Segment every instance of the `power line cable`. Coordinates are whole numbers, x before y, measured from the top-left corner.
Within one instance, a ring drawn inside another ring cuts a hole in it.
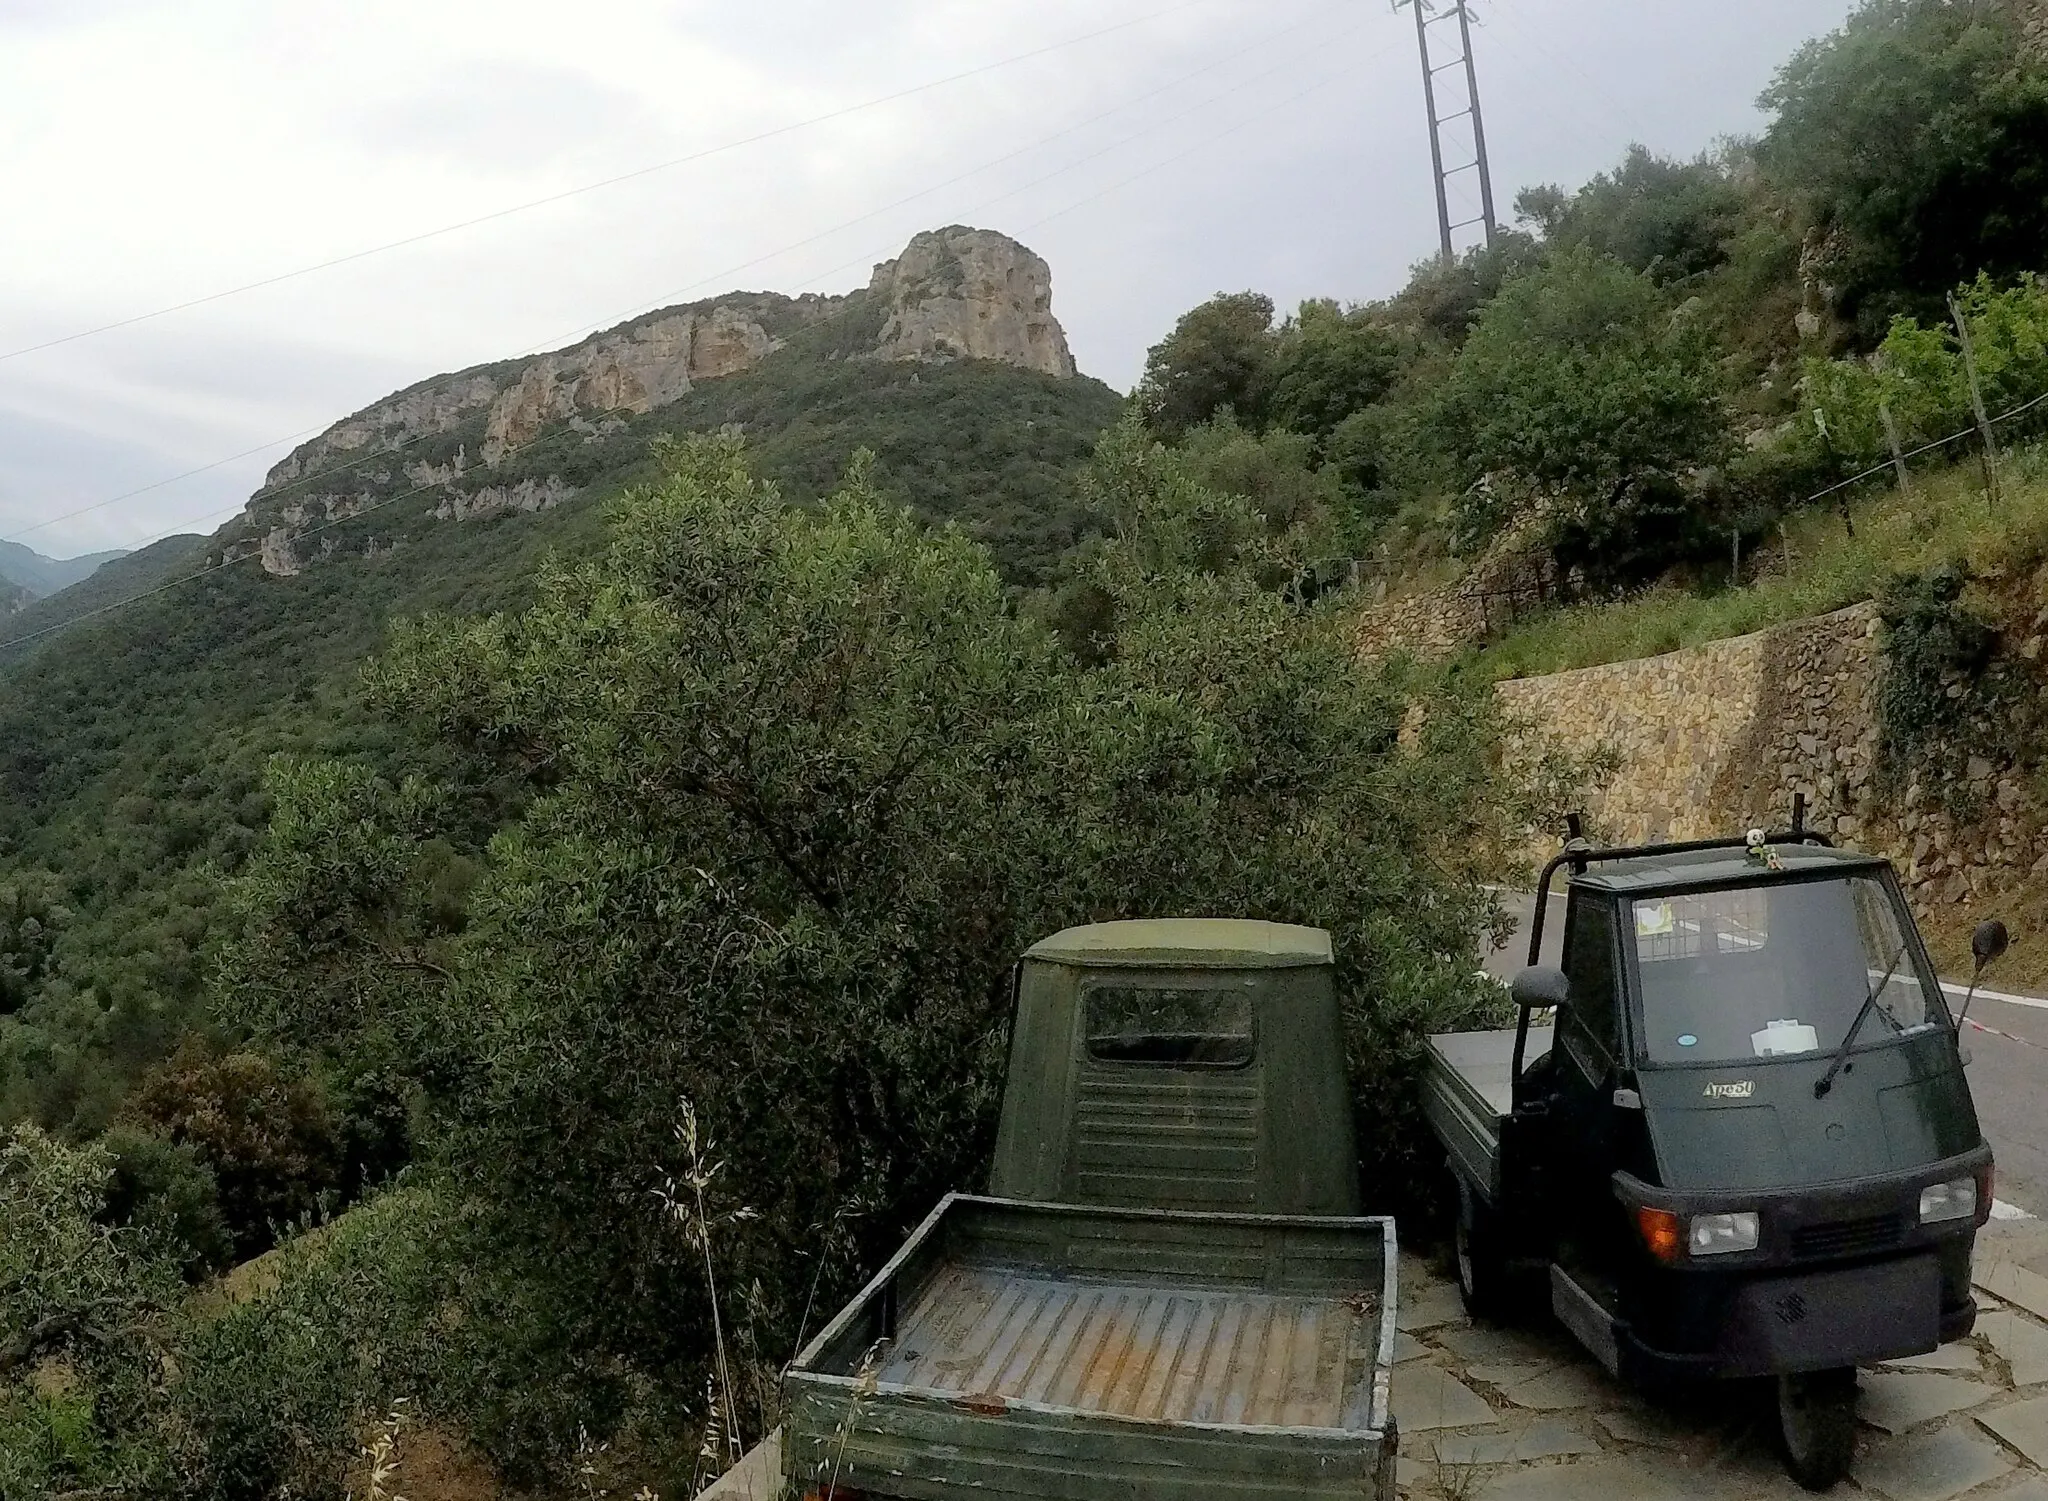
[[[1214,0],[1181,0],[1177,3],[1113,25],[765,131],[374,246],[40,342],[0,353],[0,363],[390,252],[690,164],[997,71],[1185,11]]]
[[[229,569],[260,554],[259,550],[228,557],[124,598],[23,635],[0,641],[0,653],[8,652]],[[1204,137],[1186,150],[1154,164],[1119,183],[1073,203],[1037,222],[1044,222],[1177,161],[1193,155],[1291,103],[1349,76],[1340,70],[1258,112]],[[349,514],[293,534],[293,544],[321,534],[440,487],[439,483],[430,481]],[[509,457],[545,440],[546,434],[539,434],[525,443],[508,447],[502,457]],[[599,420],[630,410],[620,405],[587,415]]]
[[[593,323],[578,324],[575,329],[543,339],[510,358],[525,359],[571,343],[584,336],[661,307],[690,292],[714,284],[943,190],[1167,93],[1199,77],[1236,62],[1302,30],[1338,9],[1326,4],[1295,23],[1139,95],[887,205],[707,275],[650,301],[642,298],[627,309]],[[272,440],[214,462],[32,524],[0,540],[15,540],[60,523],[217,468],[274,447],[320,433],[335,424],[330,423]],[[318,480],[352,468],[366,456],[360,456],[296,478],[269,492],[268,499],[303,488]],[[390,447],[373,450],[377,456],[396,455],[439,434],[431,432],[418,434]],[[1193,112],[1192,108],[1123,138],[1093,156],[1099,156]],[[1236,84],[1201,104],[1212,103],[1280,69],[1270,69]],[[1061,174],[1057,170],[1024,186],[1032,187]],[[1332,38],[1332,42],[1357,32],[1355,26]],[[1093,155],[1060,170],[1086,163]],[[976,213],[987,203],[964,212]]]

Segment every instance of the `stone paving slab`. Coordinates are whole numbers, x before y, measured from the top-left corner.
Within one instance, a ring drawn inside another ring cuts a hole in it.
[[[1853,1462],[1852,1477],[1859,1486],[1891,1501],[1946,1501],[2012,1471],[2014,1463],[1994,1444],[1967,1424],[1952,1424],[1929,1434],[1887,1438],[1865,1448]]]
[[[1857,1415],[1864,1421],[1890,1434],[1899,1434],[1952,1413],[1981,1404],[1996,1395],[1998,1389],[1984,1383],[1938,1373],[1882,1373],[1866,1373],[1860,1378],[1861,1394]]]
[[[1464,1432],[1434,1436],[1425,1445],[1440,1464],[1466,1467],[1599,1454],[1602,1447],[1587,1432],[1561,1419],[1543,1418],[1516,1424],[1506,1432]]]
[[[1622,1443],[1668,1449],[1684,1448],[1692,1435],[1691,1431],[1675,1421],[1668,1414],[1649,1408],[1632,1406],[1594,1413],[1594,1420],[1610,1437]]]
[[[1476,1426],[1496,1421],[1495,1410],[1448,1370],[1427,1361],[1416,1361],[1401,1367],[1391,1385],[1391,1406],[1400,1433],[1405,1436],[1433,1429]]]
[[[1980,1314],[1975,1329],[1998,1357],[2006,1362],[2015,1385],[2023,1387],[2048,1382],[2048,1327],[2008,1309]]]
[[[2022,1454],[2036,1467],[2048,1468],[2048,1397],[2038,1397],[1975,1415],[1981,1424]]]
[[[1407,1332],[1397,1329],[1394,1344],[1394,1359],[1397,1364],[1429,1354],[1429,1347]]]
[[[1628,1394],[1588,1360],[1581,1363],[1559,1366],[1530,1375],[1524,1379],[1500,1388],[1503,1398],[1520,1407],[1543,1410],[1583,1409],[1624,1405],[1629,1399]]]
[[[1975,1267],[1974,1280],[1979,1287],[2041,1319],[2048,1319],[2048,1277],[2013,1262],[1993,1261]]]
[[[1984,1366],[1981,1354],[1969,1344],[1954,1343],[1942,1346],[1931,1353],[1881,1363],[1886,1370],[1927,1370],[1977,1376],[1983,1375]]]
[[[1435,1343],[1464,1361],[1497,1366],[1548,1366],[1577,1355],[1576,1347],[1561,1339],[1542,1335],[1533,1331],[1486,1326],[1470,1326],[1446,1330],[1432,1336]]]
[[[1410,1291],[1405,1285],[1399,1293],[1396,1322],[1398,1330],[1414,1333],[1454,1324],[1468,1323],[1460,1294],[1454,1284],[1431,1280]]]

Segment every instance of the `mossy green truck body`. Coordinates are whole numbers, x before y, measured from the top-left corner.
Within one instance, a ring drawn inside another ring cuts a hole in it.
[[[1395,1314],[1395,1242],[1390,1220],[1358,1217],[1357,1165],[1328,935],[1318,930],[1231,919],[1106,923],[1066,931],[1033,947],[1019,967],[1011,1063],[988,1197],[951,1195],[790,1367],[783,1469],[792,1495],[1226,1501],[1241,1497],[1391,1497],[1395,1432],[1387,1400]]]

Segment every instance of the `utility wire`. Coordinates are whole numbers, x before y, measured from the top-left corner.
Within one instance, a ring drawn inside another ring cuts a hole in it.
[[[618,313],[538,341],[510,359],[525,359],[569,344],[589,334],[669,304],[679,298],[898,209],[1030,153],[1137,106],[1298,33],[1335,11],[1336,6],[1324,6],[1297,22],[1137,96],[882,207],[695,280],[649,301],[644,298]],[[170,477],[29,525],[0,540],[13,540],[270,449],[325,431],[331,423],[282,437]],[[354,467],[370,454],[360,454],[329,467],[303,475],[271,490],[265,499],[283,495]],[[1105,149],[1014,190],[1024,191],[1194,112],[1192,108],[1126,136]],[[429,431],[373,452],[377,457],[395,455],[440,434]],[[1197,104],[1197,110],[1281,69],[1269,69]],[[970,214],[1012,195],[1014,191],[962,212]],[[851,262],[810,279],[814,282],[861,262]],[[1327,40],[1340,40],[1360,29],[1355,26]]]
[[[771,129],[374,246],[40,342],[0,353],[0,363],[379,255],[514,216],[847,117],[958,82],[982,76],[1184,11],[1212,0],[1181,0],[1175,4],[1107,27]]]
[[[0,655],[95,619],[100,618],[220,572],[260,555],[260,550],[227,557],[143,591],[23,635],[0,641]],[[1342,69],[1288,96],[1272,106],[1209,134],[1181,153],[1157,163],[1123,181],[1132,181],[1196,153],[1293,102],[1343,79],[1348,73]],[[358,520],[399,503],[442,487],[437,481],[406,490],[359,510],[292,535],[293,544]],[[508,447],[503,457],[509,457],[546,440],[554,434],[539,434],[525,443]],[[1052,218],[1116,189],[1122,182],[1076,201],[1046,218]],[[587,414],[587,419],[601,420],[631,410],[625,406],[616,406]]]

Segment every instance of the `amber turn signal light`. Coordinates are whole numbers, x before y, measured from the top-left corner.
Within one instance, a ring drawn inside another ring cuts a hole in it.
[[[1638,1228],[1647,1249],[1656,1260],[1668,1263],[1678,1260],[1682,1250],[1684,1238],[1679,1217],[1671,1211],[1649,1207],[1640,1207],[1637,1211]]]

